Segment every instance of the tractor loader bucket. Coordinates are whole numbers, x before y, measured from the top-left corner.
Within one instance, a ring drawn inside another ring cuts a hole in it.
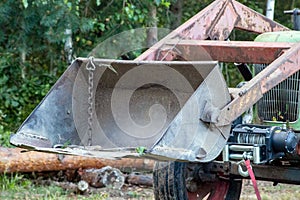
[[[213,61],[195,61],[191,62],[179,61],[130,61],[78,58],[71,65],[53,87],[47,95],[11,138],[11,144],[41,151],[108,158],[113,158],[137,156],[142,156],[160,160],[173,160],[177,159],[187,161],[207,162],[219,155],[228,138],[231,125],[219,126],[214,125],[219,121],[218,116],[220,111],[230,100],[229,92],[217,63]]]

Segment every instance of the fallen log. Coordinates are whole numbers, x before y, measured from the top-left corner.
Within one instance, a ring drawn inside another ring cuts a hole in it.
[[[154,162],[153,160],[143,159],[136,159],[126,158],[118,160],[101,159],[97,158],[80,156],[62,155],[41,152],[33,151],[28,151],[24,149],[18,148],[8,148],[0,147],[0,173],[25,172],[34,172],[55,171],[77,169],[97,168],[101,168],[105,166],[109,166],[120,169],[122,171],[128,172],[137,171],[145,171],[150,172],[153,170]]]
[[[85,181],[86,182],[91,186],[96,188],[107,187],[115,189],[119,189],[124,185],[125,181],[125,175],[118,169],[114,168],[110,166],[107,166],[99,169],[91,168],[92,169],[79,170],[79,175],[81,176],[81,180]]]
[[[153,186],[153,180],[152,176],[148,175],[133,173],[129,174],[126,178],[126,183],[134,185],[136,185],[141,186],[139,185],[151,187]]]

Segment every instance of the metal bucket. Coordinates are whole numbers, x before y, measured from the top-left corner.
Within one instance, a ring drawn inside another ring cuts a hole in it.
[[[193,62],[175,61],[170,62],[150,61],[131,61],[78,58],[70,66],[45,97],[10,140],[12,144],[41,151],[108,158],[114,158],[136,156],[142,156],[160,160],[176,160],[203,162],[211,161],[219,155],[227,140],[230,130],[230,126],[217,127],[214,123],[219,120],[218,113],[230,100],[229,92],[217,63],[210,61]]]

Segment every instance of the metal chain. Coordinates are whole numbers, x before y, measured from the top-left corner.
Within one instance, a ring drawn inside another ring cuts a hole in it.
[[[91,56],[90,58],[89,56],[89,60],[86,65],[86,68],[88,72],[88,111],[87,109],[88,115],[88,131],[87,129],[88,135],[88,146],[91,146],[92,144],[92,136],[93,118],[93,103],[94,91],[93,93],[94,87],[94,72],[96,68],[96,66],[94,62],[94,57]],[[98,65],[101,67],[106,67],[115,73],[118,74],[117,72],[111,65],[102,63],[102,64]]]
[[[93,98],[94,80],[94,72],[96,68],[95,64],[94,63],[94,57],[89,57],[89,60],[86,65],[86,69],[88,70],[88,111],[87,109],[88,115],[88,146],[91,146],[92,144],[92,135],[93,117]]]

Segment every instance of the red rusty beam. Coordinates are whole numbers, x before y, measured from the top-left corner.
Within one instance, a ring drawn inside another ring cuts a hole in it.
[[[203,40],[207,39],[218,40],[223,40],[227,39],[234,28],[242,29],[248,31],[257,33],[261,33],[273,31],[284,31],[289,30],[288,28],[271,20],[251,9],[241,4],[234,0],[218,0],[215,1],[197,14],[168,35],[157,43],[152,47],[141,55],[135,60],[158,60],[160,52],[162,47],[168,40],[173,39],[184,39]]]
[[[190,61],[195,60],[215,60],[223,62],[251,63],[265,63],[267,64],[273,62],[276,58],[282,54],[284,50],[291,48],[295,43],[268,42],[260,42],[238,41],[225,41],[191,40],[171,40],[167,42],[167,46],[175,47],[176,51],[172,53],[172,59],[186,60]],[[165,57],[164,51],[161,51],[161,57]],[[167,47],[165,53],[170,53]]]
[[[239,93],[235,99],[234,99],[226,106],[220,111],[218,126],[229,124],[239,116],[246,111],[256,103],[264,94],[296,72],[300,70],[300,43],[297,43],[288,50],[248,82],[241,88]]]
[[[257,12],[238,2],[233,0],[232,2],[235,11],[238,16],[235,23],[235,28],[244,30],[260,34],[265,32],[284,31],[286,31],[290,29],[282,25],[278,23],[273,21],[265,16]]]
[[[220,13],[218,17],[214,20],[212,25],[207,29],[209,30],[207,34],[211,40],[223,40],[227,39],[234,28],[240,29],[259,34],[266,32],[277,31],[285,31],[289,29],[276,22],[273,21],[267,18],[263,15],[234,0],[226,0],[224,6],[225,7],[221,9],[219,13]]]
[[[208,38],[207,32],[209,25],[211,25],[213,21],[218,18],[218,14],[223,7],[223,9],[226,7],[225,2],[226,4],[226,0],[217,0],[219,1],[215,1],[211,4],[202,10],[183,24],[166,36],[166,37],[159,41],[149,49],[139,56],[136,60],[158,60],[156,55],[159,54],[161,48],[167,40],[173,39],[176,38],[197,39],[199,40]]]

